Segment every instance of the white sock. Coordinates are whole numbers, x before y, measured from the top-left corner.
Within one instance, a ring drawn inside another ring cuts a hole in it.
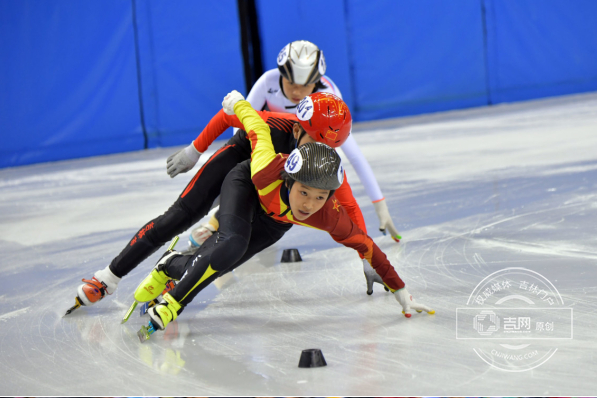
[[[113,294],[117,287],[117,286],[121,279],[112,273],[108,265],[105,269],[97,271],[94,276],[101,282],[105,283],[107,287],[106,288],[106,294]]]

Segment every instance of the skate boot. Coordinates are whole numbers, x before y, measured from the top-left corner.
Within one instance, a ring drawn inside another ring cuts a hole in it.
[[[181,253],[173,250],[168,250],[160,259],[152,271],[141,283],[135,290],[134,295],[136,302],[148,302],[153,300],[159,296],[166,288],[169,282],[172,278],[169,277],[165,271],[165,267],[170,260],[181,255]]]
[[[178,311],[181,309],[181,305],[169,294],[171,293],[166,293],[163,297],[162,301],[155,306],[149,309],[148,313],[150,317],[152,323],[157,330],[164,330],[168,325],[172,321],[176,319],[178,315]]]
[[[385,291],[390,291],[385,285],[380,275],[375,271],[367,260],[363,258],[363,269],[366,280],[367,286],[367,294],[370,295],[373,293],[373,286],[374,282],[378,283],[384,286]]]
[[[171,279],[166,283],[166,287],[159,296],[152,300],[148,302],[143,303],[139,311],[141,316],[145,315],[149,309],[159,303],[163,296],[164,295],[171,290],[176,286],[176,282]]]
[[[121,278],[114,275],[110,269],[107,267],[104,269],[96,272],[91,280],[84,279],[81,280],[86,283],[79,286],[77,290],[77,297],[82,305],[89,306],[94,304],[103,299],[106,294],[110,295],[114,293]]]
[[[201,225],[193,231],[189,237],[189,249],[194,248],[198,248],[210,237],[216,232],[217,228],[210,223]]]
[[[148,302],[153,300],[158,297],[161,293],[165,291],[167,286],[173,289],[174,284],[169,284],[173,280],[165,273],[165,267],[168,261],[182,254],[173,250],[179,239],[177,235],[173,240],[165,253],[160,259],[150,274],[140,284],[135,291],[134,295],[135,299],[125,314],[120,324],[127,322],[139,302]]]

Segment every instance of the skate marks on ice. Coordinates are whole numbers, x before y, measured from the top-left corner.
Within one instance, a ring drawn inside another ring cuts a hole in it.
[[[165,159],[175,148],[129,154],[0,170],[0,249],[3,255],[0,279],[0,364],[3,392],[8,395],[114,395],[187,396],[200,389],[209,395],[342,396],[395,395],[397,387],[403,395],[426,396],[442,391],[447,395],[499,395],[522,396],[589,395],[593,387],[597,295],[595,246],[597,162],[594,155],[597,94],[563,100],[498,106],[486,112],[462,111],[448,117],[433,116],[354,135],[376,174],[403,240],[399,245],[377,233],[377,218],[352,169],[348,175],[373,237],[398,270],[417,299],[435,308],[436,315],[416,314],[406,320],[394,297],[375,284],[373,295],[367,297],[361,262],[356,254],[337,245],[324,233],[294,226],[282,240],[201,293],[170,328],[141,345],[135,331],[148,320],[134,314],[125,326],[119,323],[133,296],[134,289],[159,258],[160,252],[149,258],[122,281],[116,293],[94,306],[80,309],[63,319],[81,279],[106,266],[143,222],[165,211],[191,177],[170,179],[164,172]],[[455,309],[464,305],[476,284],[492,272],[508,267],[527,267],[549,278],[574,311],[574,339],[563,342],[551,361],[529,373],[513,374],[497,371],[481,361],[465,341],[455,339]],[[297,368],[300,352],[307,348],[321,348],[329,365],[314,371]],[[304,262],[279,264],[283,248],[298,247]]]
[[[573,339],[558,342],[558,351],[548,362],[533,371],[533,382],[527,381],[518,385],[526,388],[511,391],[539,391],[549,395],[561,391],[590,391],[591,387],[588,381],[597,368],[593,354],[597,347],[592,335],[597,324],[594,317],[597,310],[597,282],[595,276],[597,252],[594,242],[594,223],[597,218],[597,195],[593,189],[593,194],[565,194],[552,196],[545,200],[491,214],[480,214],[442,224],[411,230],[405,243],[400,262],[400,273],[411,283],[409,290],[414,292],[424,288],[443,299],[434,307],[440,316],[446,312],[453,315],[443,325],[446,336],[455,329],[455,309],[465,306],[476,285],[483,279],[494,272],[512,267],[521,267],[537,272],[546,277],[557,287],[566,305],[574,310]],[[466,395],[478,392],[474,387],[481,384],[496,394],[509,390],[502,383],[507,379],[511,385],[523,379],[523,375],[495,375],[500,372],[493,369],[484,375],[478,373],[486,365],[472,354],[472,345],[466,341],[445,339],[445,343],[453,346],[445,355],[450,358],[460,355],[479,365],[470,379],[449,369],[445,370],[457,391],[468,391]],[[535,342],[537,347],[551,347],[551,342]]]
[[[117,231],[112,234],[102,234],[67,240],[74,245],[70,250],[60,252],[55,249],[61,242],[36,246],[37,251],[46,261],[43,268],[39,265],[33,273],[14,273],[12,269],[0,271],[6,289],[0,301],[0,345],[1,371],[7,376],[2,383],[5,393],[26,391],[31,396],[48,394],[63,395],[92,395],[100,391],[116,396],[120,393],[151,395],[155,392],[165,395],[174,392],[168,376],[183,372],[177,383],[181,393],[197,387],[214,395],[223,394],[216,385],[194,379],[183,371],[185,362],[216,378],[215,370],[202,361],[210,356],[199,356],[199,363],[194,359],[201,347],[190,350],[183,345],[196,345],[187,338],[190,332],[188,325],[185,333],[178,333],[175,326],[156,344],[150,348],[139,348],[135,330],[148,319],[136,317],[125,326],[118,324],[132,297],[135,287],[159,257],[156,253],[123,281],[114,295],[91,307],[82,307],[65,318],[63,313],[70,305],[82,275],[90,275],[105,264],[103,256],[82,263],[88,242],[96,250],[104,253],[113,252],[122,245],[123,236],[132,234]],[[221,359],[211,357],[211,364],[220,364],[217,368],[234,368],[238,363],[222,363]],[[203,301],[208,302],[217,292],[207,288]],[[26,259],[15,255],[14,260],[26,263]],[[157,384],[147,384],[147,377],[151,378]],[[200,304],[190,311],[202,310]],[[110,380],[109,386],[104,382]]]
[[[0,315],[0,321],[2,321],[4,322],[8,320],[16,317],[20,315],[24,314],[28,311],[30,307],[26,307],[21,309],[6,313],[2,315]]]

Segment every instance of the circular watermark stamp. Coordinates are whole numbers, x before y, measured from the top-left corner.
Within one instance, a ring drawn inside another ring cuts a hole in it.
[[[469,297],[465,307],[456,309],[456,338],[460,340],[470,340],[475,353],[485,362],[495,368],[510,372],[520,372],[537,368],[554,356],[558,349],[559,342],[573,338],[573,309],[565,307],[563,299],[554,285],[540,273],[524,268],[505,268],[486,277],[477,285]]]

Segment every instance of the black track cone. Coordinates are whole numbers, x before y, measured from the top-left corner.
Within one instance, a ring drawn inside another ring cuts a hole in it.
[[[327,366],[327,364],[321,350],[319,349],[306,349],[302,351],[298,366],[301,368],[306,368]]]
[[[302,261],[302,259],[299,253],[298,249],[284,249],[282,255],[281,262],[298,262]]]

